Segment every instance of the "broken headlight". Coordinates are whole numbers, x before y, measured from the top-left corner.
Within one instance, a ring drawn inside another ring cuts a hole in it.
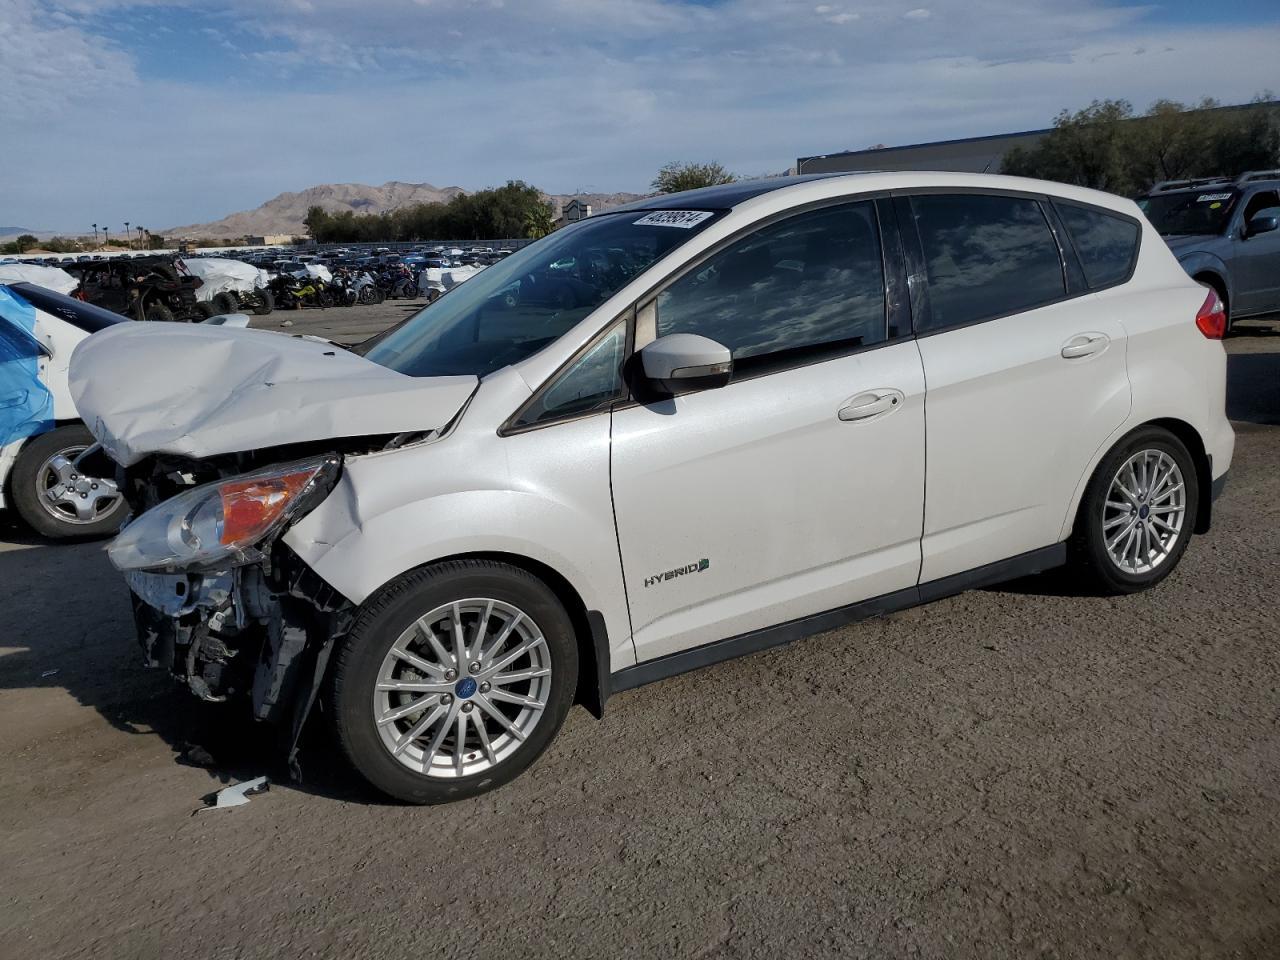
[[[195,569],[251,563],[261,559],[260,544],[291,520],[315,506],[332,488],[340,462],[335,456],[294,462],[205,484],[162,502],[130,523],[107,549],[112,563],[121,571],[151,569]]]

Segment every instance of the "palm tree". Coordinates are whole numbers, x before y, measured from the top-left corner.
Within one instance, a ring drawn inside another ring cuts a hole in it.
[[[94,235],[94,243],[95,249],[97,246],[97,239],[98,225],[95,223],[92,224]]]
[[[524,219],[524,232],[529,239],[540,239],[554,230],[554,223],[551,216],[549,207],[544,204],[539,204],[526,211]]]

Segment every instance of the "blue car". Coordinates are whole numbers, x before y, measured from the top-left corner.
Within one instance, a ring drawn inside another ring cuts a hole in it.
[[[1235,179],[1219,178],[1162,182],[1136,202],[1164,238],[1188,274],[1216,291],[1227,311],[1229,328],[1237,320],[1280,311],[1280,170],[1248,172]]]

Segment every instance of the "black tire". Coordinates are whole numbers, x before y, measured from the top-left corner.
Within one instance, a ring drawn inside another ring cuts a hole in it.
[[[174,322],[175,318],[173,313],[168,306],[163,303],[156,301],[147,306],[145,314],[145,320],[152,322]]]
[[[393,582],[362,607],[349,634],[338,643],[330,678],[331,715],[340,748],[356,770],[376,788],[396,799],[415,804],[438,804],[480,795],[509,782],[531,765],[556,736],[574,699],[578,672],[578,651],[570,618],[546,584],[519,568],[497,562],[468,560],[445,562],[410,572]],[[440,606],[466,598],[488,598],[510,604],[526,614],[544,637],[551,664],[550,688],[545,709],[522,743],[493,766],[474,775],[454,778],[433,778],[414,771],[392,755],[377,728],[373,701],[380,668],[394,642],[419,618]]]
[[[163,280],[170,283],[177,283],[179,280],[179,275],[175,266],[171,264],[161,263],[156,263],[150,267],[150,272],[158,276]]]
[[[199,301],[196,305],[196,309],[202,320],[206,320],[216,315],[217,312],[212,301]]]
[[[213,305],[215,311],[215,315],[222,315],[236,313],[240,310],[238,301],[232,293],[224,291],[215,295],[210,301]]]
[[[1194,530],[1200,495],[1196,465],[1190,453],[1180,439],[1166,429],[1147,425],[1133,431],[1116,444],[1100,463],[1087,487],[1080,506],[1071,544],[1071,560],[1076,573],[1082,580],[1104,593],[1118,595],[1138,592],[1150,588],[1168,576],[1177,565],[1186,549]],[[1182,475],[1185,493],[1184,510],[1180,531],[1167,553],[1154,568],[1146,572],[1136,573],[1121,569],[1108,552],[1104,526],[1108,494],[1117,473],[1129,458],[1144,450],[1163,452],[1173,459]]]
[[[110,510],[91,522],[76,523],[59,519],[42,505],[39,498],[43,483],[42,473],[46,463],[57,454],[73,451],[76,456],[95,442],[87,428],[79,424],[60,427],[37,437],[22,447],[10,473],[8,496],[16,512],[29,527],[42,536],[57,540],[90,539],[112,536],[118,531],[128,513],[128,507],[122,497]]]
[[[274,298],[272,293],[269,289],[262,288],[257,291],[258,301],[258,305],[254,307],[254,314],[261,316],[268,315],[274,311]]]

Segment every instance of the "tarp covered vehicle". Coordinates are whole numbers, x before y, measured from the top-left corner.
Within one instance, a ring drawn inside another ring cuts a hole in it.
[[[0,284],[11,284],[23,282],[29,282],[62,294],[72,294],[79,285],[79,279],[60,268],[35,264],[15,262],[0,264]]]
[[[180,261],[187,273],[201,279],[202,284],[196,291],[197,301],[209,315],[234,313],[242,309],[251,309],[257,315],[269,315],[274,307],[274,298],[269,288],[270,276],[266,271],[235,259],[210,257],[193,258]]]

